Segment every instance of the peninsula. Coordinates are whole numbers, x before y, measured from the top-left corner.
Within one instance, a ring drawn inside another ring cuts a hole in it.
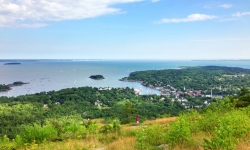
[[[250,69],[246,69],[235,67],[213,66],[186,67],[182,66],[181,65],[180,69],[156,70],[140,71],[130,73],[129,77],[125,77],[119,80],[122,80],[120,81],[139,82],[143,85],[152,88],[159,89],[162,94],[171,94],[178,95],[184,93],[199,93],[198,95],[202,94],[204,95],[208,95],[212,93],[218,95],[229,95],[238,94],[240,89],[243,87],[249,87],[250,83]]]

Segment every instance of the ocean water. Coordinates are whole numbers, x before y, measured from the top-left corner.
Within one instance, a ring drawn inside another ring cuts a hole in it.
[[[139,83],[131,82],[123,82],[118,80],[122,78],[128,76],[130,72],[137,71],[149,70],[172,69],[176,69],[182,66],[205,66],[210,65],[225,66],[246,68],[250,69],[250,61],[244,60],[246,61],[171,61],[139,60],[93,60],[0,60],[0,84],[8,84],[12,83],[16,81],[29,82],[29,83],[22,86],[14,87],[10,91],[6,92],[0,92],[0,96],[8,96],[8,97],[21,95],[38,93],[38,92],[55,90],[55,91],[66,88],[79,87],[85,86],[100,87],[128,87],[138,89],[142,89],[142,94],[159,94],[159,91],[147,88],[143,86]],[[105,79],[103,80],[93,80],[89,78],[89,76],[99,74],[104,75]],[[3,65],[7,62],[20,62],[22,65]]]

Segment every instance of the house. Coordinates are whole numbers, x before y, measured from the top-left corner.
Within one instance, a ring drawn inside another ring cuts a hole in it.
[[[95,105],[100,106],[98,107],[102,106],[102,102],[98,100],[95,102]]]
[[[43,108],[49,109],[48,108],[48,104],[44,104]]]
[[[141,94],[141,90],[139,89],[134,89],[134,93],[137,95],[140,95]]]

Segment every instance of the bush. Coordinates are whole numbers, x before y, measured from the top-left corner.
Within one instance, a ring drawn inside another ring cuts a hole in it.
[[[98,130],[96,129],[98,129],[98,125],[96,124],[90,124],[88,128],[87,133],[88,136],[93,134],[94,135],[98,134]]]
[[[63,129],[63,132],[62,137],[65,138],[81,138],[86,137],[87,131],[85,126],[81,125],[79,125],[75,123],[75,124],[65,126]]]
[[[62,120],[56,119],[52,119],[48,121],[48,124],[50,124],[54,127],[60,137],[61,133],[62,134],[64,126],[65,126],[65,124]]]
[[[167,140],[170,146],[174,147],[177,143],[181,143],[180,144],[184,142],[189,140],[191,136],[190,125],[188,118],[184,116],[181,116],[181,117],[170,125],[167,132]]]
[[[51,125],[47,125],[43,127],[41,127],[36,124],[33,125],[35,126],[26,126],[24,131],[23,131],[16,137],[16,141],[18,144],[18,145],[26,143],[31,143],[35,141],[37,142],[35,143],[41,143],[45,141],[49,140],[53,137],[55,137],[57,136],[57,132],[53,126]]]
[[[106,133],[114,131],[116,132],[120,131],[120,129],[119,120],[116,119],[111,122],[111,123],[100,128],[100,132],[102,133]]]
[[[199,120],[196,124],[197,124],[196,128],[200,131],[208,132],[208,133],[212,134],[217,127],[218,127],[220,118],[221,118],[222,114],[223,113],[217,113],[211,110],[207,110],[205,114],[202,114],[202,118],[200,119]]]
[[[163,114],[158,116],[158,118],[167,118],[171,117],[171,114],[167,114],[165,113]]]
[[[204,139],[205,145],[204,143],[204,148],[207,149],[234,149],[239,141],[239,137],[240,138],[248,132],[250,128],[249,127],[249,119],[247,115],[242,111],[235,110],[225,114],[219,119],[218,128],[217,126],[213,135],[212,133],[212,137],[210,140]]]
[[[0,149],[2,150],[6,150],[15,149],[15,145],[16,146],[13,140],[12,142],[5,134],[1,140],[0,138]]]
[[[141,129],[143,130],[138,131],[136,135],[137,137],[137,147],[140,149],[149,149],[155,146],[157,146],[166,142],[166,133],[164,133],[164,128],[160,125],[156,125],[149,127]]]

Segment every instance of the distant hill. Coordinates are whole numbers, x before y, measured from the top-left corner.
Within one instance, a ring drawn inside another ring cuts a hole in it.
[[[4,65],[21,65],[21,63],[11,62],[13,63],[4,63]]]

